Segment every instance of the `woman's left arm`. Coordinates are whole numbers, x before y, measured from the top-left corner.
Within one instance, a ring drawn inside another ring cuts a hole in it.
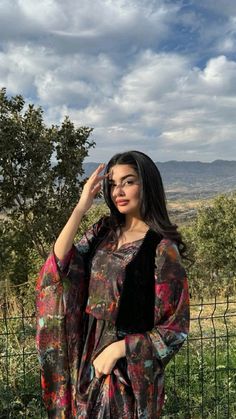
[[[163,240],[157,250],[156,259],[155,292],[155,327],[149,334],[153,344],[156,348],[158,360],[159,358],[164,367],[169,361],[178,351],[186,339],[189,331],[190,312],[189,311],[189,292],[186,272],[182,264],[177,246],[168,240]]]
[[[154,383],[155,377],[159,374],[163,373],[165,367],[169,361],[178,351],[186,339],[189,331],[189,297],[188,284],[185,270],[182,265],[180,256],[176,245],[169,240],[162,240],[157,248],[155,264],[156,265],[155,278],[155,299],[154,328],[149,332],[142,334],[131,334],[125,336],[126,355],[128,366],[128,372],[132,383],[134,383],[134,392],[136,392],[136,399],[140,397],[144,391],[149,395],[151,400],[153,391],[151,383]]]
[[[136,351],[136,346],[140,347],[141,341],[144,340],[148,346],[152,346],[153,353],[161,362],[164,367],[168,362],[176,353],[180,348],[187,337],[189,330],[189,297],[188,284],[185,270],[181,262],[180,256],[176,245],[168,240],[163,240],[157,248],[156,259],[155,286],[155,323],[154,327],[151,331],[144,334],[126,335],[126,355],[132,357]]]

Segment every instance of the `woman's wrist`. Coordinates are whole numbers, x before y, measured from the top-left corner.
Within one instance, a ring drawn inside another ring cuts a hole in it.
[[[126,353],[125,344],[125,340],[123,339],[113,343],[115,351],[115,355],[117,359],[124,357],[125,357]]]
[[[73,211],[73,213],[75,213],[80,219],[81,220],[83,216],[84,216],[86,212],[82,205],[81,205],[78,203],[75,207]]]

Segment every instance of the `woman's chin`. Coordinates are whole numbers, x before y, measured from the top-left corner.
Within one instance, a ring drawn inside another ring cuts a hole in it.
[[[131,211],[131,209],[126,206],[128,205],[121,206],[119,205],[116,207],[119,212],[123,213],[127,213]]]
[[[117,207],[117,209],[120,213],[124,215],[136,217],[139,216],[139,212],[135,209],[129,208],[125,208]]]

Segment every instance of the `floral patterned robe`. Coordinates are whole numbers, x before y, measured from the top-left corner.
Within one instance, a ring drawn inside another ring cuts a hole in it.
[[[59,262],[52,251],[40,272],[37,287],[37,344],[42,372],[43,398],[50,418],[107,419],[111,418],[144,419],[157,419],[160,415],[164,400],[164,368],[182,345],[187,336],[189,325],[189,297],[187,280],[176,245],[169,240],[163,238],[157,247],[155,262],[155,298],[154,327],[150,332],[133,334],[116,330],[115,323],[117,315],[118,303],[124,279],[125,267],[135,255],[144,239],[125,244],[118,250],[112,252],[111,243],[105,239],[99,246],[92,260],[88,294],[85,271],[86,258],[91,240],[98,232],[100,223],[98,222],[87,231],[77,245],[72,248],[63,261]],[[94,358],[107,346],[119,339],[125,339],[126,356],[118,361],[111,374],[98,379],[94,375],[92,364]]]

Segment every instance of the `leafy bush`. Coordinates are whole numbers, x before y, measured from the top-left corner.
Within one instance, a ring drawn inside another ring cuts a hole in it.
[[[236,226],[236,194],[230,195],[223,195],[216,197],[213,201],[211,206],[205,207],[199,210],[196,218],[192,225],[182,227],[182,232],[188,245],[190,258],[194,261],[188,272],[192,294],[197,298],[218,295],[231,295],[235,294],[236,288],[236,255],[235,248]]]

